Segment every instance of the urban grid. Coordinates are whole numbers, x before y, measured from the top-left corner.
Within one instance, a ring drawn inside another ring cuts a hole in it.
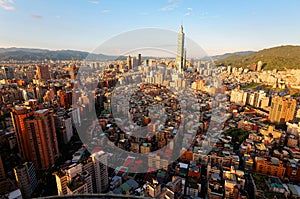
[[[32,56],[20,51],[21,58],[15,58],[16,54],[5,55],[0,51],[0,198],[16,199],[43,198],[139,198],[184,199],[200,198],[215,199],[300,199],[300,58],[291,57],[300,52],[299,46],[282,46],[244,54],[196,58],[188,56],[190,51],[187,40],[188,31],[182,23],[176,32],[177,40],[172,41],[177,50],[174,57],[147,56],[138,50],[123,56],[99,59],[94,56],[79,58],[75,55],[59,58],[36,59],[32,50]],[[284,56],[270,57],[269,50],[273,53],[287,52]],[[290,67],[289,59],[297,62],[297,67]],[[287,63],[280,68],[275,68],[280,63]]]

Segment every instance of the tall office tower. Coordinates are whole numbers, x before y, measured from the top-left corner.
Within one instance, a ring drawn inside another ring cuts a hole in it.
[[[95,179],[96,183],[97,193],[101,193],[107,190],[108,186],[108,169],[107,164],[108,154],[102,151],[101,151],[91,155],[92,160],[94,165]]]
[[[55,160],[59,155],[58,146],[55,127],[54,122],[53,113],[46,109],[41,110],[33,111],[25,107],[18,107],[13,109],[11,113],[15,130],[20,153],[25,158],[33,162],[37,169],[48,169],[54,164]]]
[[[297,100],[288,98],[276,96],[277,97],[272,98],[271,107],[271,109],[269,115],[269,119],[271,122],[282,123],[293,121],[295,113],[296,105],[296,101]]]
[[[185,52],[184,45],[184,35],[185,35],[183,31],[183,27],[181,24],[180,29],[180,30],[178,34],[178,42],[176,62],[176,66],[179,71],[182,72],[185,66],[184,65],[184,50]]]
[[[30,198],[31,196],[31,195],[37,186],[37,180],[34,166],[32,162],[27,162],[14,168],[15,177],[17,182],[18,187],[21,189],[22,194],[24,198]]]
[[[0,182],[5,180],[6,179],[4,167],[1,156],[0,157]]]
[[[140,66],[142,63],[141,54],[138,54],[136,57],[138,66]]]
[[[134,68],[139,65],[138,64],[137,62],[138,62],[136,58],[137,57],[132,57],[131,60],[131,64],[132,68]]]
[[[39,64],[37,67],[37,76],[39,80],[49,80],[51,79],[48,65],[40,66]]]
[[[15,79],[14,78],[14,68],[12,67],[2,67],[1,70],[2,76],[3,74],[4,79],[9,80]]]
[[[129,70],[130,69],[132,68],[132,64],[131,60],[132,62],[130,55],[128,55],[126,62],[126,64]]]

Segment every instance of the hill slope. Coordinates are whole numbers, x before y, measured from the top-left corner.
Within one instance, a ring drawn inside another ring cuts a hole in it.
[[[248,55],[256,52],[254,51],[240,51],[242,52],[227,53],[226,53],[222,55],[217,55],[210,57],[214,60],[222,60],[228,58],[228,57],[237,55],[240,56]]]
[[[86,52],[71,50],[59,50],[55,51],[49,50],[40,49],[20,48],[0,48],[0,61],[7,61],[11,59],[19,61],[28,60],[42,60],[46,59],[50,60],[71,60],[73,59],[78,60],[82,60],[86,58],[89,54],[90,53]],[[111,56],[100,54],[90,54],[94,59],[114,59],[117,57],[115,56]]]
[[[231,65],[234,67],[241,67],[245,68],[249,65],[256,63],[259,61],[262,61],[264,65],[263,69],[268,70],[276,69],[281,70],[286,69],[284,68],[293,69],[300,69],[300,46],[279,46],[281,47],[276,47],[262,50],[254,53],[251,53],[247,55],[233,55],[226,58],[217,60],[216,63],[218,64]]]

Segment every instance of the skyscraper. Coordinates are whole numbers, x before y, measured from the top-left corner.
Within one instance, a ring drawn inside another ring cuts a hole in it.
[[[185,57],[184,40],[184,35],[185,35],[183,31],[183,27],[181,24],[180,29],[180,30],[178,34],[178,43],[177,52],[176,63],[177,71],[178,69],[181,73],[182,72],[185,66],[184,67],[185,61]]]
[[[131,64],[132,68],[136,68],[134,67],[138,66],[138,61],[136,57],[132,57],[131,60]]]
[[[296,100],[277,96],[272,99],[271,105],[271,109],[269,115],[269,119],[271,122],[282,123],[288,122],[293,120],[294,118],[296,106]]]
[[[142,63],[141,54],[138,54],[136,57],[138,64],[139,67]]]
[[[16,134],[16,137],[19,151],[22,157],[30,157],[30,154],[28,148],[28,142],[24,119],[28,117],[29,117],[30,111],[30,109],[24,106],[25,107],[17,107],[13,108],[11,114],[12,120]]]
[[[37,76],[39,80],[49,80],[51,79],[48,65],[40,66],[39,64],[37,67]]]
[[[54,164],[55,160],[59,155],[58,146],[55,127],[54,122],[53,113],[47,109],[33,111],[25,107],[20,107],[12,109],[12,117],[15,130],[20,153],[25,158],[33,162],[37,169],[48,169]]]
[[[34,166],[32,162],[27,162],[14,168],[15,177],[19,188],[21,189],[22,194],[24,198],[30,198],[31,196],[31,195],[37,186],[37,180]]]
[[[126,62],[126,64],[129,70],[130,69],[132,68],[132,60],[130,55],[128,55]]]
[[[102,151],[90,155],[94,164],[95,178],[97,190],[97,193],[101,193],[107,190],[108,186],[108,171],[107,164],[108,154]]]

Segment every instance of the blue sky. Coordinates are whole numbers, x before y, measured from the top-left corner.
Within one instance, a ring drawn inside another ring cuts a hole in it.
[[[177,31],[182,22],[187,37],[195,41],[211,55],[237,51],[252,50],[258,50],[274,46],[290,44],[295,45],[300,45],[300,27],[299,23],[300,15],[300,1],[295,0],[181,0],[0,0],[0,47],[26,47],[56,49],[70,49],[91,51],[114,35],[139,28],[154,27]]]

